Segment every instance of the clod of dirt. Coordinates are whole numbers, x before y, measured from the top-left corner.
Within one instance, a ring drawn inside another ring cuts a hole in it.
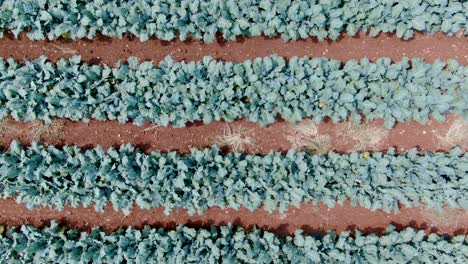
[[[386,138],[388,137],[390,130],[380,126],[373,126],[369,123],[356,124],[350,121],[340,127],[340,128],[337,132],[337,136],[343,138],[348,142],[350,139],[354,144],[353,151],[372,150],[377,150]]]

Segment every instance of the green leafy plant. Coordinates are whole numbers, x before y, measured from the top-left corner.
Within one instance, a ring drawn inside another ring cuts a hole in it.
[[[182,127],[188,122],[201,121],[208,123],[218,120],[232,121],[243,117],[264,126],[274,122],[277,115],[291,122],[296,122],[308,117],[313,117],[313,121],[317,123],[328,117],[334,122],[344,121],[350,116],[355,123],[360,123],[363,114],[367,120],[384,119],[387,127],[392,127],[395,121],[403,122],[414,119],[424,124],[428,122],[430,114],[438,121],[445,121],[445,114],[455,113],[467,119],[468,113],[468,72],[465,67],[453,60],[428,64],[419,59],[410,60],[406,58],[396,64],[387,58],[380,58],[373,64],[366,59],[348,61],[344,65],[339,61],[322,58],[291,58],[288,63],[281,57],[273,56],[237,63],[216,61],[207,56],[201,62],[175,62],[168,56],[158,68],[148,61],[140,64],[136,58],[130,58],[127,64],[112,67],[84,64],[78,56],[67,59],[60,59],[55,66],[44,57],[21,65],[11,59],[5,61],[0,58],[0,119],[11,115],[14,119],[28,121],[43,120],[50,124],[53,117],[67,118],[76,121],[87,121],[92,118],[100,120],[117,120],[122,123],[132,121],[139,126],[147,122],[165,126],[171,123],[177,127]]]
[[[154,36],[164,40],[172,40],[178,37],[183,41],[190,37],[208,42],[213,42],[217,33],[221,33],[224,39],[232,40],[239,36],[257,36],[264,35],[270,37],[281,35],[284,40],[304,39],[312,36],[322,40],[326,38],[336,40],[343,31],[352,36],[360,32],[366,32],[373,37],[382,32],[394,32],[399,38],[408,39],[413,36],[415,31],[421,31],[431,34],[440,31],[450,35],[463,31],[467,34],[468,3],[464,1],[426,0],[413,1],[361,0],[333,1],[315,1],[297,0],[293,1],[257,0],[227,0],[183,1],[176,0],[142,1],[133,0],[125,1],[116,0],[106,1],[74,1],[72,5],[64,1],[50,0],[33,1],[29,0],[2,0],[0,4],[0,37],[5,30],[11,30],[16,37],[21,32],[28,30],[27,36],[32,40],[64,38],[68,39],[95,38],[97,31],[105,36],[122,38],[123,34],[132,34],[138,36],[142,42]]]
[[[189,228],[182,225],[171,231],[146,227],[139,231],[130,227],[108,235],[96,227],[91,233],[81,232],[72,229],[63,231],[54,221],[50,227],[39,229],[24,225],[17,229],[9,229],[5,235],[0,235],[0,253],[3,261],[11,263],[29,263],[33,262],[60,263],[190,263],[351,263],[432,263],[436,262],[453,263],[464,263],[468,255],[467,237],[463,235],[448,237],[431,234],[426,238],[425,232],[407,228],[399,232],[392,226],[388,227],[385,235],[379,236],[374,234],[364,235],[358,231],[352,237],[347,231],[337,235],[333,231],[323,236],[305,235],[298,229],[293,236],[280,237],[272,233],[255,228],[248,233],[239,227],[225,226],[218,228],[213,227],[209,230]]]
[[[212,206],[238,209],[243,206],[251,211],[263,206],[269,212],[276,210],[283,212],[290,206],[299,206],[305,202],[322,202],[332,207],[337,203],[341,204],[348,198],[353,206],[357,204],[372,210],[398,211],[400,205],[410,207],[422,205],[440,210],[443,206],[468,208],[468,201],[465,194],[468,190],[466,181],[468,157],[460,148],[455,148],[449,153],[419,153],[414,148],[407,153],[395,154],[393,148],[387,152],[338,154],[330,152],[326,155],[313,155],[302,152],[290,151],[285,155],[275,152],[262,156],[237,153],[223,155],[218,147],[202,150],[192,149],[191,154],[183,155],[174,152],[145,154],[130,145],[122,145],[119,150],[112,148],[105,151],[100,147],[83,151],[77,147],[65,147],[61,150],[51,146],[45,147],[35,143],[25,150],[18,142],[13,142],[7,151],[0,153],[0,194],[2,198],[16,197],[17,202],[24,203],[30,208],[38,206],[48,206],[61,210],[67,205],[88,207],[94,204],[96,210],[102,211],[107,203],[112,203],[113,208],[129,214],[134,205],[144,208],[164,207],[167,215],[174,208],[187,208],[190,214],[200,213]]]

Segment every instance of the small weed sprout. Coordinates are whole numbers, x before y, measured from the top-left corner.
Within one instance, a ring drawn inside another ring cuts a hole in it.
[[[250,148],[254,147],[254,141],[251,136],[252,130],[241,126],[239,126],[232,128],[229,124],[224,128],[223,135],[216,137],[216,142],[219,146],[228,148],[234,152],[243,152]]]

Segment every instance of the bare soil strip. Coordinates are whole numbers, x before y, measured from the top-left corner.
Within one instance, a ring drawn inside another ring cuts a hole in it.
[[[53,126],[44,126],[40,122],[26,123],[5,120],[0,125],[0,142],[5,148],[15,138],[27,144],[36,139],[46,144],[63,145],[77,145],[88,149],[98,144],[105,148],[127,143],[133,144],[147,152],[154,150],[188,152],[192,147],[205,148],[217,143],[222,145],[226,151],[238,151],[263,154],[273,150],[282,152],[295,148],[320,153],[330,150],[342,152],[355,151],[383,151],[393,146],[400,152],[415,147],[423,151],[447,151],[457,144],[468,150],[468,125],[459,117],[451,115],[445,123],[432,122],[423,126],[414,121],[398,124],[391,130],[384,130],[382,119],[357,127],[344,123],[336,125],[328,122],[316,125],[306,122],[296,125],[280,120],[266,128],[261,128],[257,124],[241,120],[232,123],[216,122],[207,125],[196,123],[184,128],[158,127],[150,124],[140,127],[129,124],[120,124],[115,121],[102,122],[93,120],[89,124],[57,119]],[[54,62],[63,57],[81,55],[82,59],[93,64],[104,64],[113,65],[132,56],[157,63],[170,54],[177,60],[197,61],[208,55],[218,59],[237,62],[276,54],[288,58],[295,56],[326,57],[346,61],[351,59],[388,57],[397,62],[403,57],[420,57],[427,61],[455,59],[464,65],[468,65],[468,39],[462,33],[450,38],[440,34],[431,36],[418,33],[412,40],[404,41],[390,34],[382,34],[375,39],[364,35],[355,38],[344,35],[339,41],[318,42],[311,38],[303,41],[285,42],[279,38],[269,39],[263,37],[239,38],[237,42],[220,40],[208,45],[198,41],[177,41],[167,42],[153,39],[144,43],[133,37],[127,37],[121,40],[101,37],[91,40],[29,41],[24,35],[18,40],[8,35],[0,40],[0,57],[11,57],[19,61],[36,59],[44,54]],[[213,207],[202,215],[189,216],[186,210],[174,211],[170,216],[165,216],[162,207],[147,211],[136,207],[128,217],[108,206],[104,213],[98,213],[92,208],[66,208],[61,212],[47,208],[30,210],[11,199],[0,199],[0,225],[14,226],[24,224],[43,226],[54,220],[80,230],[89,230],[95,226],[100,226],[106,231],[113,231],[120,227],[133,226],[137,228],[147,225],[158,227],[173,228],[180,223],[195,227],[205,227],[230,223],[247,227],[255,225],[282,235],[293,234],[296,229],[303,229],[307,233],[323,233],[329,230],[340,231],[358,229],[368,232],[382,233],[387,225],[394,224],[400,228],[408,226],[441,234],[468,234],[468,213],[461,209],[448,209],[443,212],[420,208],[401,208],[400,214],[387,214],[380,210],[373,212],[361,207],[351,207],[348,202],[342,207],[329,208],[325,205],[304,204],[301,208],[292,208],[284,214],[277,212],[270,214],[262,209],[251,212],[244,208],[236,210]]]
[[[453,37],[448,37],[441,33],[432,36],[416,33],[415,37],[407,41],[401,39],[392,34],[380,34],[377,38],[372,38],[364,34],[354,37],[350,37],[345,34],[337,41],[325,41],[319,42],[313,38],[289,42],[285,42],[279,38],[267,38],[263,37],[241,38],[236,41],[225,41],[220,38],[213,44],[204,44],[200,41],[174,41],[170,42],[153,39],[142,43],[138,38],[128,36],[123,39],[100,37],[90,40],[80,40],[32,41],[26,38],[24,34],[17,40],[10,33],[0,40],[0,57],[12,57],[18,61],[35,59],[44,54],[54,62],[60,58],[81,55],[82,59],[95,64],[102,63],[113,65],[118,61],[125,61],[128,57],[135,56],[142,60],[151,60],[156,63],[162,60],[166,55],[172,55],[176,60],[197,61],[208,55],[218,59],[237,62],[276,54],[288,58],[295,56],[326,57],[343,61],[367,57],[371,60],[381,57],[389,57],[395,61],[399,61],[403,57],[420,57],[431,63],[437,59],[445,60],[454,58],[464,65],[468,64],[468,39],[461,33]]]
[[[324,233],[329,230],[340,232],[347,230],[353,231],[357,229],[367,233],[373,232],[382,234],[387,226],[391,224],[400,228],[411,227],[424,230],[428,233],[449,234],[468,234],[468,212],[461,209],[447,209],[441,212],[430,209],[416,208],[402,208],[399,214],[390,214],[379,210],[373,211],[360,207],[353,207],[347,202],[342,206],[337,206],[330,208],[323,204],[304,204],[299,208],[292,207],[285,213],[274,212],[270,214],[261,208],[252,212],[244,208],[237,210],[214,207],[208,209],[204,214],[191,216],[184,210],[174,210],[169,216],[163,215],[164,208],[159,208],[148,210],[135,207],[130,215],[125,217],[122,212],[114,211],[109,204],[103,213],[98,213],[92,207],[86,208],[81,207],[77,208],[67,207],[61,212],[45,207],[28,210],[23,204],[18,204],[12,199],[0,199],[0,225],[15,226],[26,224],[41,227],[48,225],[50,221],[55,219],[59,223],[76,229],[88,231],[99,225],[104,231],[109,232],[115,231],[120,227],[132,226],[136,228],[141,228],[146,225],[171,229],[180,224],[184,224],[191,227],[202,228],[230,224],[238,225],[248,228],[254,226],[271,231],[281,235],[294,234],[296,229],[303,229],[307,234]]]
[[[403,152],[411,148],[417,148],[421,151],[447,151],[457,145],[468,151],[468,122],[455,115],[449,115],[446,122],[439,123],[432,119],[427,125],[422,125],[415,121],[397,123],[390,131],[384,127],[383,120],[378,120],[362,125],[356,126],[350,122],[334,124],[328,120],[317,125],[309,121],[293,124],[280,120],[269,126],[262,128],[258,124],[241,120],[230,123],[222,122],[215,122],[207,125],[198,123],[183,128],[163,127],[147,124],[143,126],[136,126],[130,123],[121,124],[116,121],[99,121],[93,120],[88,123],[65,120],[57,120],[49,127],[40,122],[18,122],[8,119],[0,123],[0,144],[6,147],[15,139],[27,145],[36,140],[44,144],[57,145],[75,145],[85,148],[92,148],[98,144],[106,148],[131,143],[146,152],[155,150],[164,151],[177,151],[185,154],[192,148],[204,149],[218,143],[226,152],[240,152],[264,154],[273,151],[285,152],[291,148],[321,154],[334,150],[338,152],[362,151],[385,151],[391,147],[395,147],[398,152]]]

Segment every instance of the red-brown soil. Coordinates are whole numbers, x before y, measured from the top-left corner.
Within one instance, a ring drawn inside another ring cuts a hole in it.
[[[125,61],[128,57],[135,56],[142,60],[151,60],[156,63],[162,60],[166,55],[172,55],[176,60],[197,61],[208,55],[218,59],[237,62],[276,54],[288,58],[295,56],[326,57],[343,61],[354,59],[368,58],[374,60],[379,57],[389,57],[395,61],[399,61],[403,57],[420,57],[431,63],[437,59],[445,60],[454,58],[464,65],[468,64],[468,39],[461,31],[457,36],[448,37],[441,33],[430,36],[418,33],[410,40],[405,41],[392,34],[380,34],[377,38],[372,38],[364,34],[354,37],[350,37],[345,34],[337,41],[325,41],[319,42],[313,38],[289,42],[285,42],[279,38],[267,38],[263,37],[241,38],[236,41],[226,41],[219,39],[213,44],[204,44],[200,41],[174,41],[170,42],[153,39],[143,42],[134,37],[126,37],[122,39],[98,37],[92,40],[80,40],[30,41],[23,33],[19,39],[14,39],[11,34],[6,34],[7,37],[0,39],[0,57],[12,57],[17,60],[22,61],[26,59],[32,60],[42,55],[48,56],[52,61],[56,61],[60,58],[80,55],[84,61],[114,65],[118,60]]]
[[[102,63],[113,65],[119,60],[124,61],[132,55],[142,60],[151,60],[156,64],[169,54],[177,60],[197,61],[208,55],[218,59],[237,62],[276,54],[288,58],[295,56],[326,57],[343,61],[366,57],[373,61],[379,57],[388,57],[397,62],[403,57],[420,57],[431,63],[437,59],[455,59],[464,65],[468,64],[468,39],[462,34],[449,38],[440,33],[433,36],[417,33],[413,39],[404,41],[391,34],[382,34],[375,39],[367,36],[351,37],[345,35],[338,41],[317,42],[314,38],[286,43],[279,38],[269,39],[263,37],[241,38],[235,42],[218,39],[216,43],[204,44],[199,41],[177,41],[167,42],[153,39],[142,43],[137,38],[127,37],[122,40],[102,37],[91,40],[30,41],[24,35],[18,40],[8,36],[0,39],[0,58],[12,57],[19,61],[35,59],[44,54],[54,62],[61,58],[80,54],[83,60],[95,64]],[[342,207],[329,208],[322,204],[315,206],[306,203],[300,208],[292,208],[285,214],[277,212],[270,214],[263,210],[249,211],[243,208],[239,211],[214,207],[202,215],[189,216],[185,210],[174,211],[170,216],[164,216],[162,208],[147,210],[135,208],[128,217],[108,206],[104,213],[98,213],[92,208],[66,208],[62,213],[48,208],[29,210],[23,205],[17,204],[12,199],[0,200],[0,224],[9,226],[24,224],[42,226],[54,219],[73,228],[89,230],[96,225],[109,232],[123,226],[134,226],[139,228],[145,225],[172,228],[178,224],[201,227],[231,223],[247,227],[256,226],[282,234],[292,234],[297,229],[304,229],[306,233],[324,232],[330,230],[360,229],[366,232],[382,232],[388,224],[394,224],[400,228],[408,226],[442,234],[468,234],[468,213],[461,209],[448,209],[443,212],[420,208],[401,208],[400,214],[388,214],[379,210],[372,212],[361,207],[351,207],[348,202]],[[196,123],[183,128],[159,127],[148,124],[141,127],[130,124],[120,124],[116,121],[104,122],[92,120],[89,124],[62,120],[54,128],[46,128],[36,123],[25,123],[8,120],[0,124],[0,143],[6,147],[14,138],[28,144],[34,139],[46,144],[63,145],[77,145],[88,149],[98,144],[105,148],[127,143],[133,144],[147,152],[154,150],[188,152],[191,147],[204,148],[220,142],[219,138],[230,129],[244,127],[253,143],[241,151],[252,153],[266,153],[272,150],[284,152],[292,147],[290,138],[296,136],[299,130],[292,124],[281,120],[265,128],[261,128],[257,124],[241,120],[232,123],[216,122],[207,125]],[[447,151],[456,145],[462,145],[464,151],[468,149],[466,130],[462,131],[458,139],[444,138],[447,132],[459,118],[451,114],[445,123],[431,122],[424,126],[414,121],[397,124],[377,145],[361,146],[348,135],[339,135],[339,131],[347,131],[346,124],[335,124],[324,122],[318,126],[318,134],[331,136],[330,149],[341,152],[354,151],[383,151],[393,146],[400,152],[415,147],[423,151]],[[381,119],[370,124],[370,128],[377,129],[384,127]]]
[[[241,120],[230,123],[222,122],[216,122],[208,124],[196,124],[181,128],[153,126],[149,124],[142,126],[137,126],[130,123],[121,124],[116,121],[100,121],[92,120],[88,123],[62,120],[63,124],[49,129],[51,133],[44,132],[38,138],[33,122],[18,122],[8,119],[0,127],[0,141],[6,148],[12,140],[17,139],[28,145],[33,140],[41,140],[43,144],[66,145],[76,145],[86,148],[90,148],[98,144],[105,148],[130,143],[147,152],[155,150],[166,151],[177,151],[185,154],[192,148],[202,149],[220,143],[220,139],[229,129],[234,130],[239,127],[243,127],[247,131],[244,135],[251,138],[253,144],[245,146],[244,152],[264,154],[273,150],[284,152],[291,149],[290,137],[294,137],[297,132],[294,124],[281,120],[267,127],[262,128],[258,124]],[[340,131],[347,131],[347,123],[334,124],[328,121],[317,125],[319,135],[330,135],[331,141],[330,149],[340,152],[359,151],[384,151],[391,147],[396,147],[397,151],[402,152],[412,148],[417,148],[422,151],[447,151],[454,147],[455,143],[441,139],[455,122],[460,122],[461,118],[454,115],[449,115],[446,122],[439,123],[432,119],[427,125],[422,125],[415,121],[397,123],[391,130],[385,130],[382,119],[374,121],[369,124],[371,132],[380,129],[389,133],[379,143],[373,146],[359,146],[358,142],[346,135],[339,136]],[[466,136],[457,142],[464,150],[468,150],[468,138]],[[463,135],[467,135],[468,131],[464,130]],[[226,147],[225,151],[233,151]]]
[[[174,210],[169,216],[163,215],[164,208],[157,208],[150,210],[142,209],[135,207],[129,216],[113,210],[109,204],[103,213],[97,213],[93,207],[85,208],[81,207],[75,208],[67,207],[61,212],[45,207],[28,210],[23,204],[18,204],[12,199],[0,199],[0,225],[15,226],[26,224],[41,227],[48,225],[50,221],[55,219],[59,223],[76,229],[90,231],[93,227],[100,226],[105,231],[110,232],[122,227],[132,226],[136,228],[141,228],[145,225],[156,227],[173,228],[181,223],[188,226],[205,228],[213,225],[218,226],[230,223],[248,228],[254,226],[283,235],[293,234],[296,229],[302,229],[307,233],[324,233],[331,229],[337,232],[357,229],[367,233],[383,233],[388,225],[392,224],[399,228],[409,227],[424,230],[428,233],[449,234],[468,234],[468,213],[461,209],[450,209],[440,212],[431,209],[415,208],[402,208],[399,214],[387,213],[380,210],[373,211],[360,207],[353,207],[347,202],[342,206],[337,206],[330,208],[323,204],[315,206],[311,203],[303,205],[299,208],[292,207],[285,213],[275,212],[271,214],[261,209],[252,212],[244,208],[238,210],[213,207],[207,210],[204,214],[191,216],[184,210]]]

